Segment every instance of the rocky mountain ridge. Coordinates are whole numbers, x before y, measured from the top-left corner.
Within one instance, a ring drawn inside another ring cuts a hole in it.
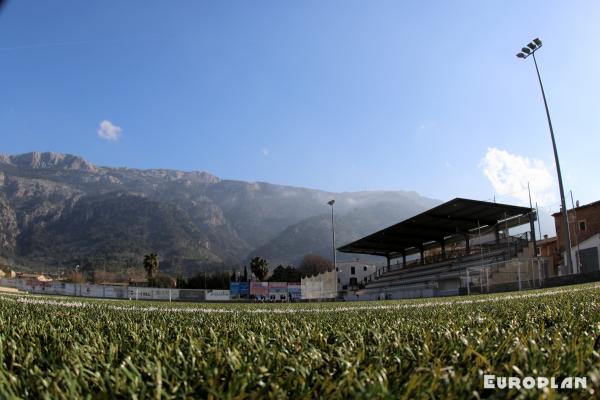
[[[328,199],[335,198],[336,217],[339,223],[339,245],[440,203],[411,192],[356,192],[338,193],[258,182],[246,182],[221,179],[207,172],[188,172],[164,169],[145,170],[96,166],[81,157],[69,154],[33,152],[19,155],[0,155],[0,257],[16,264],[66,266],[79,263],[91,269],[100,265],[115,268],[139,264],[143,254],[154,251],[161,255],[163,269],[173,272],[192,274],[203,268],[235,268],[245,262],[251,255],[260,254],[273,263],[295,264],[305,253],[329,255],[331,251]]]

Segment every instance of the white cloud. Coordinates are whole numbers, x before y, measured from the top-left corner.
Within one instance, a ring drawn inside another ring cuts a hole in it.
[[[269,155],[269,149],[265,148],[262,148],[261,153],[262,151],[263,156],[268,157]]]
[[[122,129],[121,127],[115,125],[111,122],[107,120],[103,120],[100,124],[97,133],[100,138],[111,141],[115,141],[119,139],[121,135]]]
[[[527,184],[530,183],[532,200],[542,206],[555,203],[555,179],[544,162],[536,159],[532,159],[495,148],[488,148],[486,154],[481,163],[483,172],[489,180],[497,194],[504,196],[509,196],[517,199],[523,204],[529,205],[529,198]]]
[[[434,128],[436,125],[436,123],[434,122],[428,122],[424,123],[423,122],[420,126],[419,124],[419,130],[426,130]]]

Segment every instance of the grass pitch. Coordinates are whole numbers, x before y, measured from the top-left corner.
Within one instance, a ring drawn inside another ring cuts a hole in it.
[[[582,398],[597,397],[600,384],[600,284],[587,284],[562,288],[496,295],[379,302],[274,304],[199,304],[108,301],[0,293],[0,398],[256,398],[440,398],[517,397]],[[587,377],[587,389],[570,390],[538,389],[487,390],[483,388],[483,374],[503,376],[564,377]]]

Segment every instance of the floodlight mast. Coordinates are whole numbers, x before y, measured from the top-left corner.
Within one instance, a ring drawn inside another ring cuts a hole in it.
[[[336,257],[335,236],[334,213],[334,208],[335,200],[333,199],[326,203],[331,206],[331,213],[332,235],[332,241],[333,263],[334,267],[335,291],[335,297],[337,297],[338,289],[338,279],[337,262]]]
[[[541,78],[535,55],[535,52],[542,47],[542,41],[538,38],[536,38],[525,47],[523,47],[521,52],[516,55],[519,58],[525,59],[531,55],[533,58],[535,67],[543,98],[546,113],[552,142],[555,161],[560,192],[563,224],[564,245],[565,245],[567,269],[569,273],[575,273],[573,267],[571,251],[570,229],[568,219],[568,211],[566,205],[559,159],[550,115],[544,89]]]

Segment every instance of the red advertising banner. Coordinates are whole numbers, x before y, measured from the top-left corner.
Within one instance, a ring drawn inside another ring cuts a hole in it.
[[[269,283],[267,282],[263,282],[253,281],[251,282],[250,283],[250,295],[267,297],[268,296],[269,288]]]
[[[269,285],[269,289],[287,289],[288,283],[286,282],[269,282],[268,285]]]

